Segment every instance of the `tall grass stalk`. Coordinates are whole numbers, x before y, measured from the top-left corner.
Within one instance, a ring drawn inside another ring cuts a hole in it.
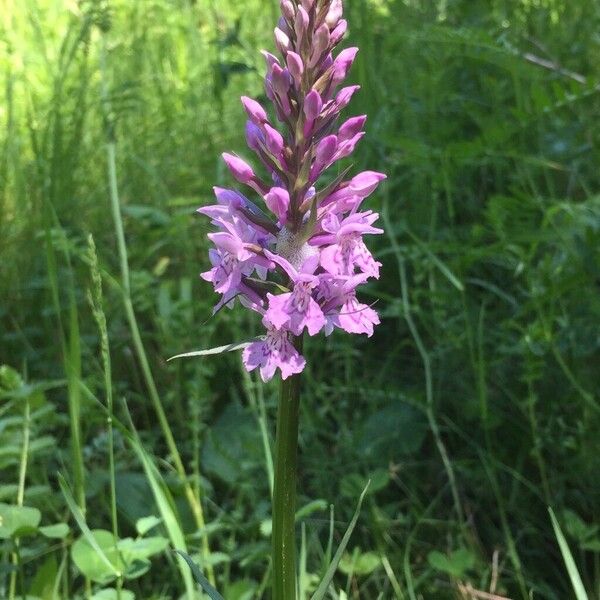
[[[88,238],[88,247],[92,285],[89,294],[89,301],[99,331],[104,380],[104,385],[107,414],[108,447],[110,487],[110,508],[112,531],[115,541],[115,549],[118,554],[117,543],[119,539],[116,492],[113,421],[113,405],[112,372],[109,343],[106,319],[103,307],[102,281],[99,269],[95,244],[91,234]],[[123,579],[120,575],[117,579],[116,594],[117,600],[121,600],[121,592],[123,584]]]
[[[72,470],[77,507],[84,516],[86,509],[85,486],[85,476],[83,454],[81,424],[81,396],[80,387],[82,382],[81,371],[81,360],[80,339],[77,306],[75,299],[74,286],[68,246],[65,239],[63,239],[70,277],[69,288],[69,311],[70,323],[68,344],[62,320],[62,312],[59,291],[57,263],[52,236],[51,218],[58,224],[57,231],[63,233],[57,218],[47,198],[44,208],[44,229],[46,245],[46,259],[52,299],[56,316],[64,369],[67,379],[67,386],[69,421],[71,444]],[[86,597],[91,598],[92,593],[91,582],[87,577],[84,582]]]
[[[176,470],[183,483],[186,497],[192,511],[197,526],[202,532],[202,554],[207,566],[207,574],[211,585],[215,584],[213,567],[208,560],[210,552],[202,505],[191,485],[178,449],[154,380],[139,328],[132,300],[129,265],[118,187],[116,163],[116,141],[109,92],[106,58],[107,52],[107,40],[103,34],[100,52],[100,67],[102,87],[102,97],[106,116],[107,138],[106,143],[109,195],[120,261],[121,283],[125,310],[136,353],[142,369],[144,380]]]

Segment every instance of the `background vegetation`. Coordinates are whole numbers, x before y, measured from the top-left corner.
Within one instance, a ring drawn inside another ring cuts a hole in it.
[[[599,469],[600,299],[600,4],[581,0],[347,0],[350,42],[362,48],[352,76],[363,88],[351,111],[369,113],[368,133],[354,165],[388,172],[389,179],[369,204],[382,214],[387,233],[372,244],[384,266],[382,278],[367,290],[384,318],[372,340],[340,335],[310,341],[302,409],[300,507],[302,597],[315,586],[351,517],[366,479],[373,479],[356,531],[336,577],[331,598],[484,598],[476,590],[516,599],[574,598],[573,583],[561,556],[547,507],[554,509],[589,597],[600,597]],[[0,365],[0,538],[0,597],[166,599],[192,593],[190,576],[166,546],[186,547],[228,600],[268,598],[270,453],[276,386],[262,386],[242,371],[238,355],[166,363],[167,356],[249,338],[257,324],[242,311],[225,311],[210,319],[214,296],[197,274],[206,267],[207,220],[193,215],[196,207],[211,202],[211,185],[231,183],[218,159],[222,150],[244,151],[241,94],[261,96],[263,64],[257,49],[269,48],[279,5],[273,0],[156,0],[132,1],[2,0],[0,46]],[[122,207],[129,273],[111,211],[118,194]],[[95,239],[97,265],[87,235]]]

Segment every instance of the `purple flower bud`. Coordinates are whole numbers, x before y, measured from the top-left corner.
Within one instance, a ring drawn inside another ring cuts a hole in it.
[[[256,101],[246,96],[242,96],[241,99],[243,106],[251,120],[258,125],[263,123],[267,121],[268,117],[266,112],[262,106]]]
[[[295,12],[293,3],[289,0],[281,0],[280,5],[282,13],[289,21],[293,21],[295,17]]]
[[[287,62],[288,68],[290,73],[293,78],[297,88],[301,88],[302,77],[304,70],[304,65],[302,60],[300,56],[296,53],[291,51],[287,53]]]
[[[313,7],[315,3],[315,0],[302,0],[301,5],[302,3],[303,8],[308,12],[310,12]]]
[[[263,50],[261,53],[262,53],[267,65],[267,69],[269,73],[270,72],[275,64],[280,65],[280,62],[278,58],[274,55],[273,54]]]
[[[345,141],[353,137],[362,130],[365,124],[367,119],[366,115],[354,117],[349,119],[340,126],[338,133],[338,139],[341,141]]]
[[[353,63],[358,52],[358,48],[352,47],[343,50],[336,58],[332,67],[332,85],[336,86],[345,79]]]
[[[285,53],[291,49],[291,45],[290,40],[288,35],[277,26],[274,31],[275,35],[276,44],[280,52],[285,55]]]
[[[330,43],[330,32],[328,27],[326,24],[322,24],[316,31],[313,38],[311,54],[309,65],[312,68],[316,66],[324,53],[328,50]]]
[[[325,19],[328,26],[332,29],[336,26],[343,15],[343,7],[342,0],[332,0],[330,6],[330,7]]]
[[[283,69],[278,65],[274,65],[271,72],[271,78],[274,90],[277,95],[281,97],[286,96],[289,90],[291,84],[291,80],[290,73],[288,69]]]
[[[349,103],[354,93],[360,89],[359,85],[343,87],[337,95],[334,103],[335,105],[335,110],[338,112],[344,109]]]
[[[317,146],[316,153],[316,162],[325,165],[329,163],[332,159],[335,153],[337,148],[338,142],[337,136],[333,135],[329,135],[322,139]]]
[[[332,162],[336,152],[338,144],[337,136],[333,135],[329,135],[322,139],[317,146],[316,151],[315,160],[311,169],[310,175],[311,181],[314,181],[322,171],[325,168]]]
[[[365,197],[369,195],[376,189],[380,182],[388,178],[385,174],[372,171],[365,171],[355,176],[350,183],[350,188],[353,192],[362,197]]]
[[[285,223],[287,218],[287,213],[290,202],[290,197],[288,191],[280,187],[273,187],[265,197],[265,202],[267,206],[276,216],[280,223]]]
[[[356,146],[365,134],[364,132],[359,132],[354,136],[350,139],[342,142],[338,145],[338,149],[336,153],[335,159],[336,161],[344,158],[348,156],[353,153]]]
[[[264,143],[264,135],[258,126],[249,119],[246,124],[246,140],[248,145],[251,149],[255,151],[259,151],[262,143]]]
[[[331,33],[330,40],[332,45],[338,44],[342,39],[346,33],[347,29],[347,21],[342,19]]]
[[[304,113],[308,121],[315,121],[321,113],[323,106],[323,102],[321,97],[319,93],[315,90],[311,90],[305,97],[304,106]]]
[[[281,156],[284,146],[284,140],[281,134],[275,129],[266,123],[264,126],[265,132],[265,144],[267,148],[271,154],[278,158]]]
[[[223,153],[222,157],[233,176],[241,183],[248,183],[252,181],[255,175],[253,169],[242,159],[232,154],[227,153]]]
[[[229,206],[234,209],[238,209],[246,206],[247,200],[243,195],[236,191],[214,186],[213,191],[217,200],[221,204],[225,204]]]
[[[299,48],[303,41],[308,29],[310,18],[306,10],[301,6],[299,6],[296,14],[295,21],[295,30],[297,41],[297,47]]]

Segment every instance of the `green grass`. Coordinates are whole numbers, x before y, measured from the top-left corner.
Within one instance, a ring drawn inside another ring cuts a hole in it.
[[[358,522],[329,587],[330,598],[363,600],[463,598],[465,586],[514,599],[600,597],[600,542],[598,489],[600,356],[600,185],[599,6],[593,2],[502,0],[348,0],[349,41],[362,49],[351,76],[362,88],[350,111],[369,113],[368,130],[352,166],[386,171],[389,179],[368,205],[381,213],[387,234],[371,243],[383,267],[381,279],[365,288],[364,300],[375,303],[383,321],[372,340],[342,335],[308,340],[309,364],[301,405],[299,505],[299,581],[306,599],[314,594],[352,518],[365,483],[371,481]],[[240,95],[263,95],[261,48],[269,48],[279,3],[196,0],[5,1],[0,16],[0,352],[0,380],[0,504],[39,508],[43,524],[70,522],[71,530],[63,539],[45,537],[38,526],[0,538],[0,597],[89,598],[109,587],[120,600],[177,598],[195,586],[188,565],[171,550],[184,550],[227,600],[269,598],[270,506],[276,389],[243,372],[237,352],[168,362],[169,356],[248,340],[258,333],[260,324],[239,309],[210,316],[215,297],[198,275],[206,266],[208,224],[193,211],[211,200],[211,186],[232,184],[218,158],[225,149],[245,153]],[[107,583],[88,577],[71,560],[75,544],[82,544],[83,531],[106,530],[114,541],[107,558],[127,566],[127,573]],[[157,517],[149,533],[138,529],[146,517]],[[170,549],[151,553],[148,548],[165,540]],[[89,254],[90,233],[97,251]]]

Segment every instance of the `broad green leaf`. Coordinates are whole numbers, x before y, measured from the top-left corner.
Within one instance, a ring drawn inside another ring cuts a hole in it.
[[[73,545],[71,549],[71,555],[75,564],[84,576],[97,583],[104,584],[111,582],[124,570],[116,545],[116,539],[111,532],[103,530],[94,530],[89,532],[94,540],[92,544],[88,535],[82,535]]]
[[[568,509],[563,511],[562,518],[566,532],[581,543],[587,542],[597,535],[599,528],[598,524],[589,525],[574,512]]]
[[[327,593],[330,584],[334,576],[358,520],[363,501],[371,482],[368,482],[359,499],[358,505],[352,519],[332,560],[323,579],[315,592],[310,600],[323,600]]]
[[[261,449],[260,434],[256,426],[256,422],[250,411],[235,401],[228,405],[207,433],[202,452],[202,462],[205,472],[212,474],[230,484],[235,484],[254,473],[256,465],[262,460],[264,455]]]
[[[38,596],[44,600],[55,600],[54,590],[59,574],[56,553],[49,555],[37,569],[31,581],[29,589],[29,593],[33,595]]]
[[[136,529],[139,535],[143,536],[149,531],[159,525],[163,521],[159,517],[153,516],[149,516],[142,518],[138,519],[136,523]]]
[[[0,502],[0,539],[4,539],[15,538],[36,533],[41,519],[41,514],[38,509],[29,507],[4,504]]]
[[[437,551],[430,552],[428,555],[428,561],[431,566],[439,571],[444,572],[456,578],[460,578],[470,569],[475,565],[475,557],[472,552],[465,548],[461,548],[448,555],[443,554]]]
[[[59,523],[53,525],[40,527],[39,530],[41,534],[48,538],[53,539],[64,539],[69,533],[70,529],[68,525],[64,523]]]
[[[556,538],[572,584],[577,600],[588,600],[588,596],[568,544],[563,534],[552,508],[548,507],[549,513]]]
[[[165,537],[155,536],[157,537],[139,538],[140,539],[125,538],[118,541],[117,546],[124,562],[129,563],[135,560],[140,560],[147,559],[154,555],[161,553],[168,547],[169,542]]]
[[[346,575],[355,575],[364,576],[369,575],[381,566],[381,559],[379,555],[374,552],[368,552],[362,553],[358,552],[351,555],[346,553],[342,558],[339,565],[339,570]]]
[[[131,562],[126,564],[124,574],[124,578],[128,580],[133,580],[143,576],[150,570],[151,564],[149,560],[145,559],[136,559]]]
[[[250,580],[240,580],[226,587],[225,595],[228,600],[252,600],[255,596],[257,584]]]

